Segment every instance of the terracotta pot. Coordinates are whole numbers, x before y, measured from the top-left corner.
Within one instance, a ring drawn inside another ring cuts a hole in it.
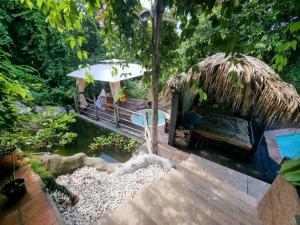
[[[1,191],[2,194],[6,196],[9,200],[15,202],[21,198],[21,197],[25,195],[26,192],[25,181],[24,179],[16,179],[16,180],[9,183],[5,185]]]
[[[0,170],[4,169],[3,170],[9,171],[13,169],[13,161],[17,167],[17,152],[16,148],[13,148],[11,153],[0,158]]]

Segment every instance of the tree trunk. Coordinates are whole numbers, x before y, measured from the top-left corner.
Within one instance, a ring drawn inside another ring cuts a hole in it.
[[[160,41],[161,25],[162,21],[163,5],[163,0],[156,0],[155,6],[154,15],[152,19],[152,42],[153,46],[152,55],[152,90],[151,88],[152,96],[152,150],[154,154],[158,154],[158,138],[157,140],[158,132],[158,91],[159,69],[159,47]]]

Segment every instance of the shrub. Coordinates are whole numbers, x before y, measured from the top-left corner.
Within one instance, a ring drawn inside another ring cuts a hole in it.
[[[57,108],[55,107],[48,107],[46,111],[42,111],[39,113],[34,113],[30,112],[19,114],[19,120],[17,124],[14,128],[11,133],[7,132],[0,132],[0,145],[7,146],[17,146],[22,148],[26,147],[32,150],[40,150],[44,148],[51,148],[55,146],[63,146],[71,142],[78,135],[75,133],[69,132],[69,124],[76,122],[76,113],[60,113],[56,112]]]
[[[108,150],[109,151],[118,151],[131,152],[135,150],[139,143],[136,139],[131,139],[133,138],[128,139],[121,135],[116,133],[113,133],[109,135],[102,135],[93,139],[95,140],[89,146],[90,150],[88,151],[92,152]]]

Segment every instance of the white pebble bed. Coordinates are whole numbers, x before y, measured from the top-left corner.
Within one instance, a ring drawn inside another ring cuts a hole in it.
[[[144,189],[152,182],[158,179],[167,172],[167,170],[157,165],[149,165],[148,167],[139,169],[132,173],[127,173],[123,174],[102,172],[97,171],[95,168],[85,167],[78,169],[71,174],[59,176],[56,181],[61,184],[65,185],[70,191],[79,196],[79,202],[72,206],[66,207],[63,199],[67,200],[67,198],[56,192],[51,194],[66,224],[77,225],[87,225],[95,223],[97,221],[99,222],[104,214],[110,214],[121,204],[127,199],[133,197],[137,191]]]

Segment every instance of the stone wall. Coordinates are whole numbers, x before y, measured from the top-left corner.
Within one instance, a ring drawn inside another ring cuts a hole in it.
[[[298,195],[295,187],[291,184],[285,181],[281,175],[278,175],[273,183],[260,202],[258,206],[258,215],[262,221],[262,225],[297,225],[296,221],[295,216],[298,215],[300,216],[300,203]]]

